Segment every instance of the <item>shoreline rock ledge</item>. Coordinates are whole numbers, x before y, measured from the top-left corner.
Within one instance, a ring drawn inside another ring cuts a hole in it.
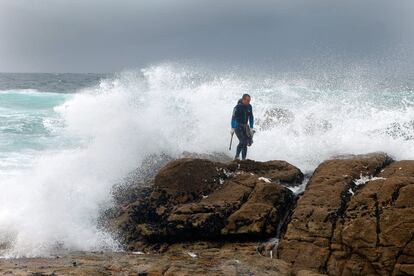
[[[151,190],[146,190],[146,196],[142,196],[139,200],[122,208],[113,221],[119,231],[121,238],[129,250],[141,250],[143,246],[150,244],[169,243],[176,243],[186,241],[262,241],[280,234],[281,226],[288,217],[295,203],[295,195],[287,187],[300,185],[303,180],[303,174],[299,169],[284,161],[255,162],[250,160],[238,162],[222,163],[202,159],[182,158],[171,162],[161,169],[156,176]]]
[[[116,229],[120,230],[120,237],[129,250],[142,250],[158,248],[172,248],[180,244],[194,245],[200,242],[227,244],[241,244],[256,243],[258,252],[267,246],[265,242],[270,238],[276,238],[280,241],[270,246],[270,253],[290,267],[293,274],[314,273],[333,275],[414,275],[414,161],[393,161],[385,152],[372,154],[339,156],[321,163],[310,178],[303,195],[296,196],[289,188],[302,184],[304,176],[299,169],[284,161],[255,162],[251,160],[225,163],[216,162],[202,159],[186,158],[175,160],[163,167],[155,177],[153,186],[139,199],[122,207],[113,220]]]
[[[26,275],[21,271],[30,271],[39,275],[73,274],[78,275],[295,275],[299,276],[338,275],[414,275],[414,160],[393,161],[385,152],[372,154],[339,156],[321,163],[310,178],[303,193],[297,196],[291,190],[302,190],[296,185],[305,185],[304,176],[298,168],[284,161],[255,162],[251,160],[225,163],[214,160],[191,158],[178,159],[168,163],[145,185],[138,181],[116,197],[116,206],[107,212],[103,219],[107,226],[119,235],[120,240],[127,250],[123,252],[89,252],[71,253],[55,259],[40,258],[0,260],[0,273]]]
[[[294,270],[305,269],[326,273],[330,275],[414,275],[414,161],[401,161],[393,162],[385,153],[349,156],[323,162],[315,171],[307,186],[305,193],[298,201],[289,224],[278,249],[278,257],[290,263]]]

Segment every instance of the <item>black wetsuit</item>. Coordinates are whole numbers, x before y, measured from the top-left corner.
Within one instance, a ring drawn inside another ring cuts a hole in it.
[[[235,129],[236,136],[238,137],[239,141],[236,152],[236,158],[239,158],[241,152],[242,155],[242,159],[245,160],[247,155],[247,146],[250,146],[252,143],[252,138],[248,127],[253,128],[254,124],[254,120],[253,113],[251,105],[244,105],[240,102],[235,106],[233,110],[233,114],[231,124],[232,128]]]

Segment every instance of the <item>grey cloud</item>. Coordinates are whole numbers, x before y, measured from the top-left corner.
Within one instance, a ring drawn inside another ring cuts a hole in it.
[[[395,57],[388,58],[398,66],[401,60],[410,60],[414,55],[414,26],[411,15],[414,10],[414,2],[409,0],[388,1],[384,0],[347,1],[323,0],[258,0],[254,1],[236,0],[221,1],[217,0],[200,1],[188,0],[153,0],[143,1],[121,0],[116,1],[102,0],[0,0],[0,71],[85,72],[106,72],[138,67],[167,60],[194,60],[213,63],[266,65],[277,66],[300,66],[304,60],[319,60],[342,57],[348,61],[366,59],[371,61],[380,59],[385,60],[389,53],[395,53]]]

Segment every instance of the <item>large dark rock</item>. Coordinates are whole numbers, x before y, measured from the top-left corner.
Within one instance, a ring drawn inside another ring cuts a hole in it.
[[[112,190],[112,195],[117,206],[123,205],[137,201],[141,195],[143,187],[152,187],[155,177],[158,173],[165,165],[174,160],[172,156],[165,154],[153,154],[148,156],[141,162],[140,166],[133,171],[119,182],[120,183],[115,184]],[[216,162],[230,162],[232,159],[225,154],[216,152],[201,154],[189,152],[183,152],[180,156],[180,158],[191,158],[204,159]]]
[[[278,256],[282,259],[291,263],[295,270],[304,269],[328,273],[330,275],[414,275],[414,161],[403,161],[391,163],[391,159],[383,153],[348,157],[326,161],[319,166],[310,180],[305,192],[298,202],[286,232],[278,249]]]
[[[383,152],[365,155],[338,156],[319,165],[310,179],[304,193],[298,200],[288,188],[300,184],[304,178],[299,169],[283,161],[256,162],[251,160],[226,163],[193,158],[186,158],[173,161],[164,166],[155,177],[152,185],[131,190],[132,195],[124,194],[124,200],[117,200],[119,208],[113,214],[112,226],[120,232],[120,236],[129,249],[141,249],[145,244],[162,252],[166,241],[172,247],[182,244],[185,248],[205,243],[214,252],[219,252],[218,245],[228,245],[228,241],[242,245],[252,244],[270,237],[269,241],[258,246],[257,252],[273,253],[277,246],[277,257],[288,263],[289,271],[296,275],[318,275],[315,273],[326,273],[330,275],[414,275],[414,161],[394,161]],[[281,237],[278,248],[276,238]]]
[[[318,271],[322,271],[326,270],[327,263],[331,253],[331,242],[338,219],[343,215],[350,197],[349,191],[354,185],[353,181],[363,175],[373,175],[380,171],[387,163],[389,159],[385,154],[376,154],[365,156],[354,156],[325,161],[317,168],[309,181],[304,194],[298,201],[287,230],[279,247],[278,252],[279,257],[291,263],[297,268],[309,268]]]
[[[185,158],[173,161],[169,163],[158,172],[150,192],[146,191],[147,196],[142,196],[135,202],[123,206],[115,217],[114,222],[120,231],[121,237],[129,248],[136,248],[140,243],[169,242],[174,242],[186,240],[261,239],[277,235],[280,225],[286,217],[294,203],[295,197],[291,191],[284,186],[298,185],[303,180],[303,176],[299,169],[284,161],[256,162],[250,160],[238,162],[223,163],[200,159]]]
[[[303,179],[303,175],[299,169],[285,161],[276,161],[258,162],[251,160],[246,160],[242,162],[234,162],[230,163],[227,167],[232,173],[237,173],[237,171],[244,172],[248,172],[258,177],[262,177],[267,178],[272,182],[281,184],[285,186],[295,186],[301,184]]]
[[[154,185],[154,190],[151,196],[150,200],[155,201],[159,204],[163,204],[176,205],[197,200],[217,189],[221,185],[220,183],[226,176],[224,172],[224,167],[222,164],[202,159],[197,159],[186,158],[173,161],[169,163],[159,171],[155,178]]]
[[[226,181],[221,188],[217,190],[207,197],[195,203],[186,204],[174,209],[168,218],[170,225],[173,225],[175,234],[181,233],[184,236],[189,233],[195,234],[199,237],[207,238],[211,237],[228,236],[232,236],[262,238],[276,234],[278,226],[292,205],[294,197],[290,191],[282,186],[274,183],[267,183],[260,180],[255,176],[247,175],[249,176],[238,176],[234,179]]]
[[[378,178],[373,179],[360,188],[350,200],[341,222],[337,224],[331,243],[331,255],[327,264],[327,271],[334,276],[339,273],[346,274],[409,275],[414,275],[414,161],[398,161],[386,167],[378,174]]]

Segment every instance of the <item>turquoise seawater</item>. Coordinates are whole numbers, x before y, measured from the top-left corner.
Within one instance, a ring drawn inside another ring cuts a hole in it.
[[[56,150],[65,146],[68,141],[63,138],[61,133],[62,125],[61,119],[54,108],[64,103],[71,95],[69,94],[18,90],[0,91],[0,174],[9,174],[13,173],[13,169],[17,169],[29,165],[40,152],[47,150]]]
[[[44,152],[51,151],[57,151],[69,147],[73,141],[65,137],[62,132],[64,125],[63,120],[55,109],[69,99],[82,88],[96,85],[106,75],[98,74],[30,74],[0,73],[0,177],[14,175],[17,171],[30,167],[37,158],[41,157]]]

